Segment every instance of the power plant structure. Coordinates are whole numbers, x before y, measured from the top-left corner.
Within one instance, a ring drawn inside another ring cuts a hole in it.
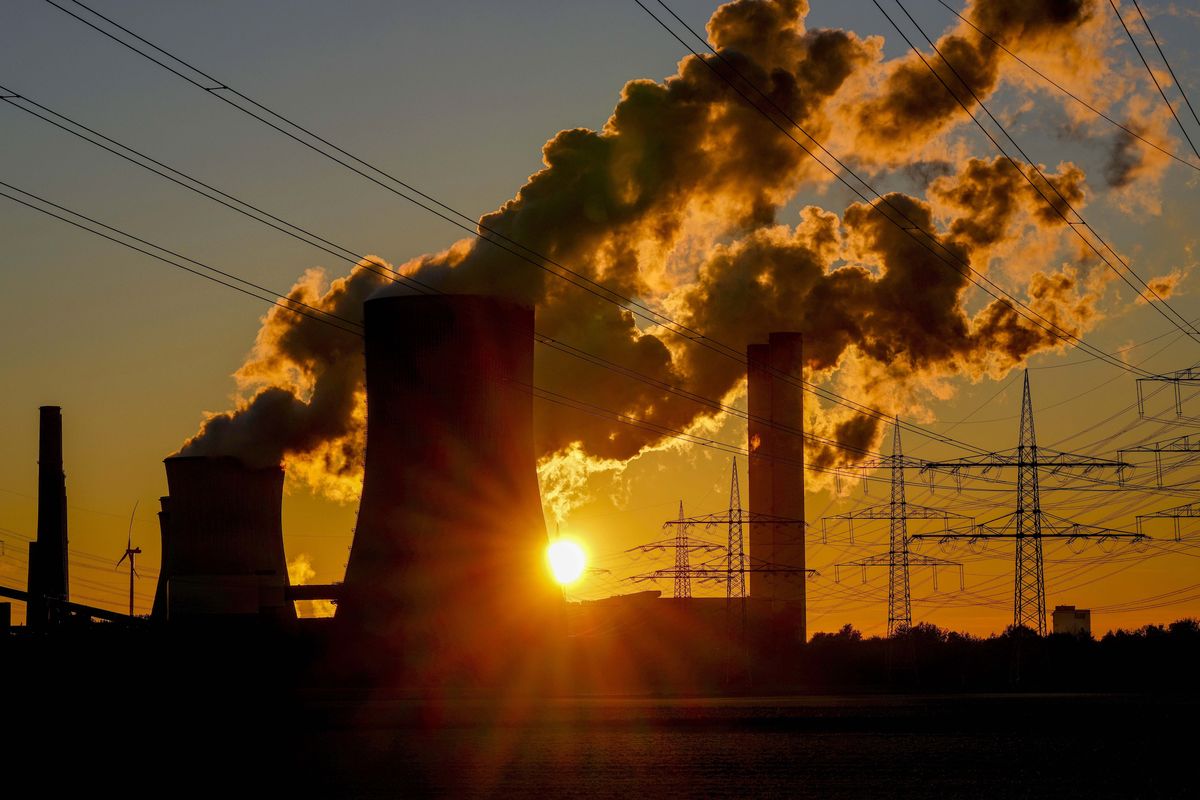
[[[767,344],[750,344],[747,349],[748,374],[747,425],[749,456],[749,502],[750,514],[748,555],[751,562],[764,568],[749,573],[748,594],[756,607],[765,608],[772,626],[788,639],[803,643],[807,638],[806,582],[802,577],[806,569],[805,526],[764,521],[772,518],[804,520],[805,509],[803,405],[803,335],[793,332],[771,332]]]
[[[353,544],[334,621],[342,650],[371,654],[372,669],[392,670],[412,683],[493,682],[530,665],[561,632],[561,591],[552,581],[544,559],[548,540],[536,471],[532,405],[534,309],[495,297],[386,295],[367,299],[364,309],[367,403],[367,439],[363,490]]]
[[[161,567],[149,621],[175,626],[234,627],[258,637],[263,624],[287,631],[298,628],[295,600],[335,599],[334,619],[307,626],[297,640],[318,641],[334,675],[397,687],[560,687],[561,674],[582,690],[707,690],[722,681],[786,681],[807,641],[806,559],[803,344],[800,333],[776,332],[747,348],[748,511],[742,508],[735,459],[727,511],[671,520],[676,566],[626,580],[675,579],[674,598],[646,591],[572,604],[551,580],[533,430],[534,309],[505,299],[472,295],[412,295],[381,293],[365,301],[363,313],[367,415],[363,490],[343,584],[290,587],[281,520],[284,467],[252,464],[231,455],[175,455],[164,460],[169,493],[160,499]],[[910,538],[996,538],[1011,534],[978,526],[966,534],[912,535],[907,520],[932,518],[935,510],[906,504],[903,468],[963,470],[1017,465],[1021,471],[1016,519],[1018,545],[1051,537],[1120,539],[1118,531],[1054,530],[1041,520],[1036,469],[1117,466],[1116,462],[1036,449],[1027,379],[1017,454],[990,454],[941,463],[904,459],[896,431],[892,456],[877,464],[892,467],[892,502],[883,510],[861,510],[844,516],[890,520],[889,554],[853,563],[890,566],[889,634],[912,624],[907,573],[909,565],[951,563],[908,553]],[[70,618],[132,623],[133,617],[68,601],[66,504],[61,411],[43,406],[39,447],[38,537],[31,545],[27,591],[0,586],[0,595],[28,603],[30,631],[52,627]],[[1039,555],[1036,611],[1025,621],[1019,577],[1016,623],[1045,631]],[[723,582],[725,597],[692,597],[691,580]],[[688,538],[688,527],[722,528],[727,543]],[[706,551],[709,556],[694,564],[688,553]],[[639,549],[670,547],[661,541]]]
[[[264,617],[281,620],[295,619],[295,605],[287,598],[288,577],[282,537],[281,512],[284,472],[281,466],[255,468],[234,457],[176,456],[165,459],[169,495],[161,499],[159,517],[162,540],[162,560],[151,618],[158,621],[237,616]]]
[[[40,418],[39,437],[37,539],[29,543],[27,590],[27,626],[38,629],[60,620],[65,611],[65,605],[69,600],[67,505],[63,459],[63,442],[61,406],[42,406],[39,410]]]

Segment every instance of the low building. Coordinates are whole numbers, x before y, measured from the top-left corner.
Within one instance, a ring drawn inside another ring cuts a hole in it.
[[[1091,636],[1091,613],[1089,609],[1079,609],[1071,605],[1056,606],[1052,615],[1053,634],[1066,634],[1076,636],[1084,635]]]

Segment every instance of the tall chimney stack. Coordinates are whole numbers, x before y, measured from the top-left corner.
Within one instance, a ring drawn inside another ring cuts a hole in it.
[[[62,452],[62,427],[61,408],[57,406],[41,406],[40,412],[38,504],[37,537],[30,545],[27,586],[28,593],[27,626],[38,629],[58,620],[62,609],[55,601],[65,602],[69,599],[68,562],[67,507]]]
[[[801,334],[793,332],[770,333],[768,343],[747,346],[748,376],[749,501],[751,514],[798,520],[804,520],[804,485],[803,390],[802,385],[803,351]],[[749,545],[750,566],[749,597],[768,602],[773,623],[800,642],[806,641],[805,526],[751,521]],[[754,567],[766,565],[771,571],[756,571]]]

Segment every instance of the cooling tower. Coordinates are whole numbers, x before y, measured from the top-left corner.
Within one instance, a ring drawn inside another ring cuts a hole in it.
[[[62,450],[62,425],[61,408],[56,406],[40,406],[37,538],[29,545],[27,626],[38,629],[62,616],[62,607],[55,601],[69,601],[67,507]]]
[[[536,474],[532,427],[533,310],[489,296],[378,296],[364,303],[368,419],[364,486],[355,535],[335,619],[347,656],[361,668],[409,683],[486,683],[504,680],[542,659],[561,619],[561,594],[551,582],[544,562],[547,539]]]
[[[750,345],[747,350],[748,374],[749,505],[752,517],[749,540],[750,571],[748,588],[751,599],[768,601],[773,620],[781,631],[803,643],[806,639],[805,533],[803,524],[777,524],[753,519],[758,515],[797,520],[804,520],[804,442],[803,437],[802,338],[800,333],[771,333],[767,345]]]
[[[281,508],[284,473],[281,467],[253,468],[232,457],[175,457],[165,459],[169,494],[161,500],[162,563],[152,614],[155,620],[173,620],[219,616],[263,616],[282,619],[295,618],[294,606],[284,598],[288,582],[281,527]]]

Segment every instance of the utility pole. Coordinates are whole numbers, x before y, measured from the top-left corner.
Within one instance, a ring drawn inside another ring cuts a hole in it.
[[[1014,567],[1013,624],[1015,628],[1026,627],[1044,636],[1046,632],[1046,610],[1043,544],[1044,539],[1118,541],[1123,540],[1136,541],[1145,538],[1141,534],[1072,522],[1044,511],[1040,502],[1040,474],[1044,469],[1055,473],[1072,469],[1082,470],[1084,474],[1099,469],[1116,470],[1120,476],[1129,463],[1042,449],[1037,447],[1028,373],[1026,369],[1024,380],[1022,407],[1018,447],[1014,450],[949,461],[925,463],[924,469],[949,469],[954,472],[971,469],[1017,468],[1017,495],[1015,512],[978,525],[972,533],[928,534],[911,537],[915,539],[934,538],[944,541],[965,540],[1014,539]]]
[[[942,566],[958,566],[961,590],[963,584],[962,563],[928,556],[913,555],[910,551],[908,519],[941,519],[948,534],[950,519],[960,520],[972,528],[974,521],[967,517],[924,506],[910,505],[906,500],[905,469],[923,467],[923,462],[905,460],[903,455],[900,428],[897,417],[894,426],[892,454],[878,461],[862,464],[859,468],[888,468],[891,474],[890,503],[825,518],[847,520],[852,528],[854,519],[887,519],[889,523],[889,548],[887,553],[835,565],[835,581],[840,582],[840,568],[844,566],[858,567],[862,570],[865,583],[867,567],[887,566],[889,581],[887,635],[892,636],[911,627],[912,623],[910,566],[930,566],[933,570],[935,588],[937,584],[937,567]]]

